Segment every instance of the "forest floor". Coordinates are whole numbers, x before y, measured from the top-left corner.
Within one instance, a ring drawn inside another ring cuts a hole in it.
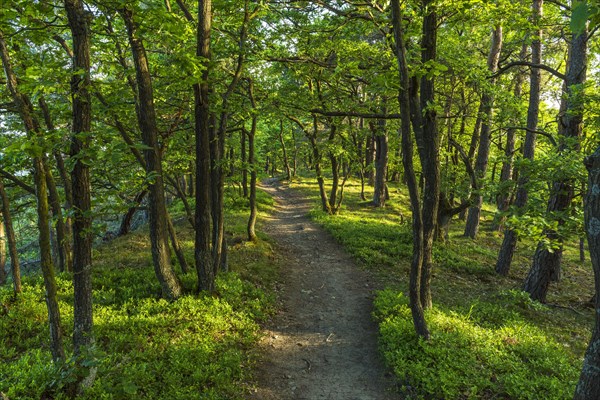
[[[373,293],[377,286],[375,277],[358,268],[351,258],[327,232],[310,220],[308,213],[312,203],[299,193],[275,180],[267,180],[260,186],[274,197],[277,211],[264,223],[264,230],[273,239],[278,253],[283,257],[279,288],[279,311],[266,325],[260,348],[261,360],[257,367],[257,386],[251,398],[263,400],[286,399],[308,400],[327,399],[362,400],[386,400],[399,398],[393,391],[393,379],[386,370],[377,349],[377,326],[371,317]]]

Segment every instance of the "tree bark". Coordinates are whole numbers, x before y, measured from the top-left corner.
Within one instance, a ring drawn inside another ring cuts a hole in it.
[[[44,151],[33,154],[33,168],[36,193],[41,266],[46,292],[46,302],[49,318],[52,357],[55,362],[65,359],[62,334],[61,321],[57,298],[57,288],[50,244],[48,197],[42,156]],[[7,87],[24,124],[29,139],[38,142],[38,146],[43,150],[43,140],[39,123],[35,118],[32,105],[28,97],[19,91],[16,76],[13,71],[9,54],[2,32],[0,32],[0,55],[5,71]]]
[[[131,205],[128,210],[123,217],[118,231],[116,236],[122,236],[126,235],[130,232],[131,228],[131,224],[133,217],[137,211],[141,203],[148,193],[147,189],[145,189],[139,193],[135,196],[132,207]]]
[[[4,188],[3,180],[0,177],[0,189],[1,213],[3,217],[3,225],[5,229],[7,242],[9,251],[9,255],[11,262],[11,273],[13,282],[13,286],[15,295],[22,292],[20,265],[14,230],[12,222],[12,216],[10,210],[9,200]]]
[[[559,133],[564,139],[559,147],[559,154],[568,150],[579,151],[579,139],[582,133],[584,104],[583,97],[583,85],[586,79],[587,61],[587,31],[572,35],[568,60],[565,84],[566,91],[565,95],[566,109],[559,121],[560,126]],[[560,268],[563,250],[561,236],[554,230],[550,229],[545,232],[546,237],[550,240],[558,243],[558,248],[552,251],[541,243],[539,243],[533,258],[533,263],[524,284],[524,289],[532,299],[545,302],[550,282],[559,280],[560,274]],[[547,215],[563,213],[568,210],[574,197],[574,183],[572,179],[564,179],[553,182],[547,209]],[[560,216],[557,223],[561,226],[566,222]]]
[[[160,150],[158,144],[158,132],[154,104],[152,82],[148,62],[142,40],[138,37],[137,26],[134,21],[132,10],[126,9],[119,10],[125,22],[135,66],[138,91],[139,107],[138,122],[144,143],[146,147],[143,152],[145,160],[147,178],[150,182],[148,186],[149,220],[149,228],[153,262],[156,276],[161,286],[163,297],[172,300],[176,299],[182,294],[182,286],[171,265],[168,233],[167,212],[164,194],[164,184]]]
[[[212,0],[198,0],[198,18],[197,47],[196,54],[204,68],[201,81],[194,85],[195,113],[196,168],[196,201],[195,224],[196,228],[195,243],[195,260],[198,277],[198,290],[214,291],[215,278],[213,270],[211,247],[211,198],[210,194],[211,182],[210,135],[209,121],[210,117],[209,90],[209,78],[211,53],[210,44],[212,21]]]
[[[541,70],[537,68],[531,68],[530,75],[530,80],[529,101],[527,115],[527,128],[524,146],[523,147],[523,158],[529,160],[533,161],[535,153],[536,139],[536,133],[538,122],[540,99]],[[503,241],[499,253],[495,269],[497,273],[504,276],[508,275],[516,247],[517,243],[517,232],[513,229],[505,229]],[[534,39],[531,45],[532,49],[532,62],[540,65],[542,57],[542,47],[541,43],[543,32],[539,25],[543,12],[543,0],[533,0],[532,7],[532,18],[536,27],[532,34]],[[522,210],[526,206],[528,198],[528,191],[527,187],[528,179],[525,171],[520,171],[518,175],[516,195],[514,205],[518,210]]]
[[[584,208],[585,220],[585,227],[594,274],[595,288],[596,294],[600,292],[600,146],[592,155],[586,158],[585,163],[588,170],[588,189]],[[595,295],[595,321],[592,336],[585,355],[581,375],[575,393],[574,400],[594,400],[600,398],[600,296]]]
[[[474,169],[480,182],[478,185],[480,191],[483,187],[482,182],[484,180],[488,165],[491,141],[491,126],[493,115],[493,104],[494,102],[493,89],[496,79],[492,78],[490,81],[490,88],[485,90],[482,96],[481,104],[482,112],[485,116],[481,128],[478,151]],[[478,194],[474,203],[469,209],[465,229],[464,235],[474,239],[478,232],[480,220],[481,209],[483,202],[483,198],[482,194]],[[498,68],[498,64],[502,47],[502,26],[498,24],[495,28],[492,35],[491,48],[489,53],[487,65],[489,70],[492,74],[496,72]]]
[[[411,265],[409,291],[410,306],[416,333],[425,339],[429,339],[430,335],[424,316],[424,312],[420,297],[420,287],[423,256],[423,226],[418,186],[414,170],[413,159],[413,146],[410,129],[411,119],[410,113],[409,78],[400,6],[399,0],[392,0],[391,4],[392,12],[392,19],[395,41],[395,51],[400,73],[401,83],[398,97],[400,106],[401,114],[402,160],[405,172],[405,178],[409,191],[412,213],[413,247],[413,255]]]

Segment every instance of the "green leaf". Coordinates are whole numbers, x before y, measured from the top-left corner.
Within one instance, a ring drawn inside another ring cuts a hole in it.
[[[572,14],[570,24],[571,31],[574,33],[580,33],[584,31],[587,21],[590,16],[590,8],[586,0],[575,2],[572,10]]]

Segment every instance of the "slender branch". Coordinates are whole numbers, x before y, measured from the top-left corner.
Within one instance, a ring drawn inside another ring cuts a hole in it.
[[[536,68],[544,70],[550,73],[556,77],[562,80],[566,80],[566,76],[553,68],[548,66],[544,64],[535,64],[530,62],[524,61],[514,61],[498,69],[496,73],[488,77],[491,79],[498,77],[509,69],[516,66],[527,66],[532,68]]]
[[[23,189],[31,194],[35,195],[35,191],[34,187],[31,186],[26,183],[25,182],[14,175],[8,172],[1,168],[0,169],[0,175],[5,178],[11,181]]]
[[[531,129],[526,127],[518,127],[512,126],[514,127],[508,127],[505,129],[523,130],[527,132],[528,132],[541,135],[547,137],[550,141],[553,146],[557,146],[558,145],[555,138],[549,133],[544,131],[536,130]]]
[[[339,111],[327,111],[319,109],[311,109],[310,112],[321,115],[331,117],[356,117],[370,119],[400,119],[402,115],[398,114],[389,114],[367,113],[354,112],[348,111],[349,112]]]

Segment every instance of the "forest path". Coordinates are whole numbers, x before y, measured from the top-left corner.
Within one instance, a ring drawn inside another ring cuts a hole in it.
[[[312,203],[298,193],[274,180],[268,180],[260,187],[271,194],[276,202],[276,212],[264,225],[265,232],[275,241],[278,252],[284,260],[280,278],[280,311],[267,326],[261,345],[262,359],[257,368],[258,385],[250,398],[264,400],[315,400],[320,399],[343,400],[389,400],[400,398],[391,391],[392,385],[391,378],[386,378],[386,371],[377,350],[377,328],[371,317],[374,280],[356,266],[351,258],[329,234],[310,220],[308,213]]]

